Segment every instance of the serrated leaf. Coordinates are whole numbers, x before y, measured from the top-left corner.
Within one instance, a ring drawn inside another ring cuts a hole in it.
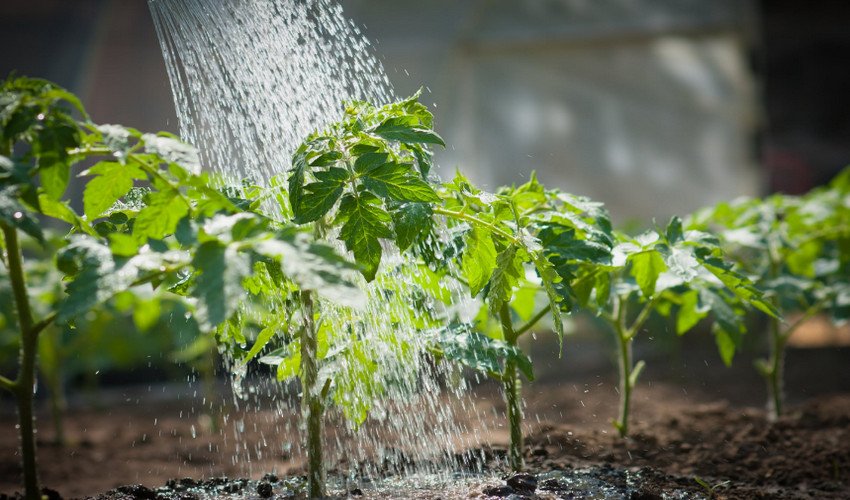
[[[382,256],[382,250],[379,238],[392,238],[392,232],[389,227],[391,216],[382,208],[380,199],[369,193],[363,192],[356,195],[348,194],[343,197],[339,207],[336,223],[344,221],[339,237],[345,244],[346,248],[354,254],[355,261],[362,266],[361,272],[368,282],[373,280],[377,272]]]
[[[87,311],[92,307],[108,299],[118,291],[125,289],[135,275],[135,272],[117,273],[116,266],[109,248],[91,237],[77,236],[57,254],[57,265],[64,272],[74,274],[66,289],[66,296],[59,305],[57,313],[57,322],[63,323]]]
[[[345,182],[348,178],[348,172],[341,168],[333,167],[326,171],[317,173],[318,181],[307,184],[303,189],[299,204],[293,206],[296,223],[301,224],[315,221],[327,214],[341,196]]]
[[[294,238],[264,240],[257,243],[253,249],[259,254],[280,261],[283,273],[303,290],[313,290],[321,297],[335,304],[361,309],[366,306],[366,294],[350,280],[351,275],[356,272],[356,267],[352,265],[329,246],[308,241],[305,234]]]
[[[232,247],[226,247],[215,241],[209,241],[200,246],[194,256],[192,264],[199,272],[195,280],[195,286],[191,294],[198,299],[196,318],[208,330],[214,328],[229,318],[237,309],[246,294],[242,286],[242,279],[251,272],[249,260],[245,255],[238,252]]]
[[[479,293],[490,279],[496,266],[496,251],[491,232],[478,226],[473,226],[464,236],[464,250],[461,262],[461,268],[470,288],[470,292],[473,297]]]
[[[412,166],[408,164],[394,163],[385,163],[362,173],[363,184],[371,191],[384,198],[388,198],[398,201],[421,202],[437,202],[441,200],[432,187],[417,174],[412,171]]]
[[[377,135],[385,139],[397,141],[404,143],[416,143],[437,144],[446,147],[443,139],[437,134],[431,130],[420,127],[407,117],[393,117],[387,119],[375,128],[372,132]]]
[[[488,300],[491,313],[495,316],[501,308],[503,304],[511,301],[514,289],[518,284],[519,280],[524,277],[523,256],[518,251],[518,246],[512,244],[507,247],[497,255],[495,269],[489,282],[490,284],[487,295]]]
[[[354,163],[354,170],[358,173],[362,173],[380,166],[388,162],[389,155],[387,153],[367,152],[358,156]]]
[[[441,354],[447,359],[459,363],[472,369],[491,376],[500,376],[503,370],[503,363],[509,360],[514,361],[521,372],[530,381],[534,380],[532,363],[529,357],[517,346],[512,346],[501,340],[494,339],[474,331],[467,325],[454,325],[443,329],[437,334],[436,341]]]
[[[0,188],[0,220],[10,226],[15,227],[34,238],[40,243],[44,243],[44,235],[38,222],[23,206],[18,199],[18,191],[16,187],[10,186]]]
[[[401,204],[391,215],[396,236],[396,244],[400,251],[404,251],[420,238],[431,230],[433,223],[432,215],[433,213],[431,206],[425,203],[410,202]]]
[[[147,196],[148,203],[138,214],[133,225],[133,236],[142,241],[149,239],[161,239],[168,235],[173,234],[179,221],[189,212],[189,208],[176,190],[168,189],[162,191],[152,192]]]
[[[542,253],[538,252],[531,256],[534,265],[538,275],[541,279],[543,287],[549,301],[553,325],[559,340],[559,356],[563,346],[563,339],[564,335],[563,322],[561,314],[562,302],[564,298],[558,291],[556,285],[561,279],[548,259]]]
[[[653,296],[655,292],[656,283],[660,274],[668,268],[658,251],[652,250],[630,254],[628,259],[631,263],[630,273],[635,279],[644,297],[649,298]]]
[[[128,193],[133,187],[134,179],[145,179],[144,174],[136,166],[122,164],[115,162],[101,162],[84,172],[85,175],[94,175],[95,177],[87,182],[83,194],[84,213],[88,221],[92,221],[100,217],[110,208],[114,205],[117,200]]]

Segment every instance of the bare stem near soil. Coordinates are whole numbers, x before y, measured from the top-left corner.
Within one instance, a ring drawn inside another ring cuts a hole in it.
[[[521,383],[518,377],[516,362],[509,358],[505,363],[502,379],[506,402],[510,433],[510,443],[508,455],[509,466],[515,471],[520,471],[523,467],[523,438],[521,426],[522,420],[521,395]],[[516,346],[518,334],[514,332],[510,311],[507,304],[503,304],[499,312],[505,342],[511,346]]]
[[[4,237],[6,252],[6,259],[15,302],[21,336],[19,377],[13,382],[9,381],[3,385],[15,395],[17,403],[25,496],[27,500],[41,499],[36,463],[36,449],[34,433],[33,394],[35,375],[38,329],[34,327],[34,323],[25,284],[22,257],[16,229],[4,223],[0,223]]]
[[[323,403],[318,389],[317,332],[314,321],[314,306],[312,291],[301,291],[301,299],[304,325],[301,346],[302,413],[306,413],[307,430],[308,480],[308,494],[310,498],[321,498],[325,496],[325,485],[326,475],[323,462],[322,434],[323,420]]]

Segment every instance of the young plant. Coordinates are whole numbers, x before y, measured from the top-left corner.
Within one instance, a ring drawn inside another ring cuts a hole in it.
[[[508,465],[516,471],[523,467],[522,407],[520,373],[533,380],[532,362],[518,346],[518,340],[545,316],[551,315],[553,329],[562,343],[563,339],[562,312],[569,312],[575,300],[573,291],[557,270],[553,258],[557,252],[553,245],[571,249],[562,265],[579,263],[589,265],[607,254],[610,244],[610,226],[592,204],[581,205],[586,201],[555,191],[547,191],[533,175],[529,182],[518,187],[502,188],[495,194],[483,192],[458,173],[452,182],[444,185],[441,191],[443,206],[434,209],[434,213],[445,217],[448,228],[459,237],[447,254],[456,262],[439,269],[467,287],[471,296],[481,298],[483,308],[475,326],[456,322],[438,332],[436,351],[447,358],[484,373],[502,383],[511,438],[508,454]],[[562,217],[554,211],[564,209],[561,199],[575,201],[570,214]],[[535,296],[540,291],[547,299],[547,304],[535,312]],[[431,253],[421,252],[428,266]],[[524,324],[516,325],[515,317],[525,320]],[[488,327],[491,322],[500,326],[494,330]]]
[[[429,144],[444,145],[442,139],[431,130],[433,115],[417,100],[417,96],[378,108],[364,102],[349,102],[341,121],[307,138],[295,153],[288,181],[288,204],[294,223],[303,225],[318,236],[335,235],[352,254],[366,282],[376,279],[383,254],[382,241],[391,241],[402,251],[430,229],[431,205],[441,200],[426,178],[431,165]],[[278,365],[278,378],[282,380],[295,376],[300,377],[302,389],[302,408],[307,422],[308,492],[309,496],[324,496],[325,476],[322,458],[322,424],[326,401],[330,396],[356,424],[365,419],[369,403],[351,394],[352,382],[367,395],[380,392],[369,374],[377,368],[377,360],[370,359],[358,333],[363,323],[349,313],[337,314],[338,324],[331,324],[327,314],[333,305],[315,299],[316,288],[301,288],[298,298],[301,307],[298,335],[291,335],[287,346],[264,360]],[[334,365],[358,366],[353,375],[331,377]],[[262,349],[264,342],[254,344]]]
[[[850,315],[850,203],[850,168],[833,180],[829,186],[815,190],[803,196],[775,195],[765,199],[745,199],[730,203],[723,203],[695,214],[689,223],[692,227],[716,231],[724,248],[740,272],[749,276],[763,290],[773,306],[792,321],[787,323],[774,316],[768,319],[769,357],[756,362],[756,367],[766,382],[768,398],[768,416],[776,420],[783,412],[784,400],[783,381],[785,348],[791,336],[801,324],[817,314],[828,312],[835,323],[846,321]]]
[[[200,169],[196,150],[171,136],[146,134],[115,125],[96,126],[90,122],[76,97],[47,81],[9,77],[0,90],[0,224],[4,262],[15,305],[21,358],[15,379],[0,377],[0,387],[13,393],[17,403],[25,494],[27,499],[40,498],[35,455],[33,400],[39,337],[48,326],[72,324],[76,318],[116,298],[134,301],[148,310],[162,300],[182,300],[203,331],[213,331],[232,318],[247,297],[243,282],[254,275],[254,267],[287,265],[300,271],[289,278],[296,283],[328,283],[359,290],[332,272],[343,259],[325,247],[315,249],[291,227],[283,227],[251,211],[261,200],[244,203],[225,195]],[[29,238],[43,245],[46,238],[37,217],[70,230],[51,262],[63,277],[65,296],[50,309],[35,317],[20,238]],[[84,214],[77,214],[63,198],[72,170],[85,160],[97,162],[79,175],[90,177],[83,188]],[[309,266],[292,263],[301,260],[327,264]],[[84,118],[77,122],[74,111]]]
[[[742,304],[751,305],[772,316],[776,314],[773,308],[747,278],[737,273],[724,261],[715,237],[698,231],[683,231],[681,220],[675,216],[664,230],[650,230],[634,238],[616,232],[617,243],[612,250],[610,262],[581,268],[572,272],[577,276],[570,281],[583,306],[595,312],[615,335],[618,346],[620,410],[618,418],[612,422],[622,438],[628,435],[632,391],[644,366],[644,361],[633,362],[632,343],[653,311],[667,316],[676,307],[676,331],[681,336],[713,311],[715,320],[713,327],[718,347],[725,362],[730,362],[744,329]]]

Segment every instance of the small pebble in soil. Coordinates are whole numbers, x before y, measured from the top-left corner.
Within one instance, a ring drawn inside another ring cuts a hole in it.
[[[158,496],[156,492],[149,488],[139,484],[134,485],[128,485],[117,488],[117,491],[131,496],[132,498],[142,500],[156,500]]]
[[[266,481],[262,481],[256,486],[256,491],[259,496],[263,498],[270,498],[273,494],[273,488],[271,484]]]
[[[538,481],[535,475],[524,473],[519,473],[510,477],[506,480],[506,484],[521,494],[533,494],[537,487]]]
[[[487,496],[498,497],[507,497],[516,493],[514,489],[509,486],[504,485],[495,486],[485,487],[482,491],[483,494]]]

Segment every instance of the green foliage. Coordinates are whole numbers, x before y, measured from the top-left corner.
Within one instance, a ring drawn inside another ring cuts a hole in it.
[[[400,248],[407,248],[422,234],[429,230],[431,222],[427,206],[420,204],[439,202],[439,197],[426,177],[431,165],[428,144],[444,145],[443,141],[431,130],[432,116],[417,100],[418,94],[409,99],[379,108],[364,102],[353,102],[346,107],[343,119],[322,132],[311,135],[296,151],[288,180],[289,199],[296,224],[317,223],[341,228],[338,237],[352,253],[368,282],[375,278],[383,252],[380,239],[395,240]]]
[[[786,318],[797,312],[798,319],[784,324],[775,318],[770,321],[770,358],[757,362],[757,367],[768,383],[769,401],[773,416],[778,418],[782,407],[783,350],[789,338],[802,322],[814,315],[825,312],[838,324],[850,318],[850,225],[850,169],[846,169],[828,185],[801,196],[777,194],[764,199],[742,199],[708,208],[693,215],[687,225],[692,228],[716,234],[733,264],[732,268],[719,266],[722,271],[717,275],[745,303],[762,310],[779,311]],[[725,361],[729,362],[740,333],[727,329],[718,338],[718,345]],[[750,288],[740,286],[735,277],[729,277],[728,272],[744,273],[763,291],[767,301],[750,301]]]

